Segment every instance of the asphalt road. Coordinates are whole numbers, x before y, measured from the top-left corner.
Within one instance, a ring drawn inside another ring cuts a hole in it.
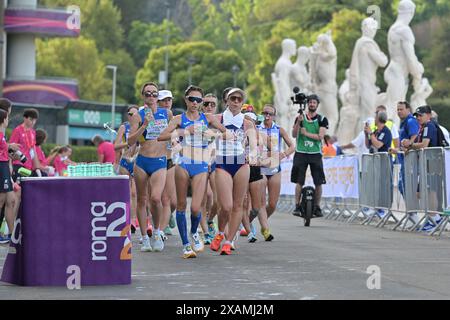
[[[278,212],[271,218],[272,232],[276,239],[272,242],[265,242],[260,234],[256,243],[250,244],[242,236],[238,242],[238,249],[232,256],[220,256],[208,248],[196,259],[185,260],[181,258],[180,242],[177,235],[170,236],[163,253],[139,253],[138,237],[133,234],[132,284],[127,286],[95,287],[83,287],[79,290],[69,290],[65,288],[26,288],[0,283],[0,299],[172,299],[176,300],[191,299],[236,299],[240,300],[283,299],[450,299],[450,239],[447,233],[438,239],[417,233],[395,232],[370,226],[353,225],[321,219],[314,219],[310,228],[303,227],[303,220],[286,213]],[[0,265],[3,265],[7,250],[5,246],[0,246]],[[380,271],[380,282],[375,274],[368,274],[367,269]],[[368,278],[370,287],[380,287],[376,289],[368,289]]]

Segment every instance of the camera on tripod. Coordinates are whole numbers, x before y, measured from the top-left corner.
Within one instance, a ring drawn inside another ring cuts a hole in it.
[[[294,87],[293,89],[294,95],[291,99],[294,105],[299,105],[299,108],[298,113],[302,115],[306,107],[307,101],[307,95],[302,92],[300,92],[300,88],[298,87]]]

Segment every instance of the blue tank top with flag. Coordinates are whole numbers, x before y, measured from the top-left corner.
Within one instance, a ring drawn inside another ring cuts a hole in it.
[[[208,127],[208,121],[204,113],[200,113],[200,117],[196,120],[191,120],[187,117],[186,113],[182,113],[180,127],[182,129],[186,129],[191,126],[194,126],[195,130],[193,134],[186,134],[183,139],[182,142],[184,146],[191,146],[195,148],[207,148],[209,143],[208,139],[204,137],[203,133]]]
[[[157,140],[162,131],[168,127],[168,110],[161,108],[157,108],[157,112],[153,114],[153,119],[149,123],[147,127],[143,133],[144,140]],[[147,112],[152,112],[150,108],[144,107],[139,108],[139,114],[143,123]]]

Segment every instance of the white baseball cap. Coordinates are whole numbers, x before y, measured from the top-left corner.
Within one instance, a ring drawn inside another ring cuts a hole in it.
[[[246,94],[242,89],[238,88],[233,88],[228,92],[227,97],[227,101],[232,94],[237,92],[241,94],[243,98],[243,102],[245,102],[246,98]]]
[[[163,100],[167,98],[172,98],[173,100],[173,96],[171,91],[167,90],[161,90],[159,91],[158,100]]]
[[[255,121],[257,121],[257,115],[255,113],[251,112],[248,112],[243,115],[246,116],[247,116],[251,119]]]

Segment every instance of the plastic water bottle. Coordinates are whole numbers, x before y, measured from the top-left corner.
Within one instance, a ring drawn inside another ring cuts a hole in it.
[[[450,216],[450,206],[445,209],[444,210],[443,215],[448,216]]]
[[[154,116],[151,108],[146,106],[144,110],[145,115],[150,114],[151,116],[151,120],[149,122],[150,127],[155,125]]]

